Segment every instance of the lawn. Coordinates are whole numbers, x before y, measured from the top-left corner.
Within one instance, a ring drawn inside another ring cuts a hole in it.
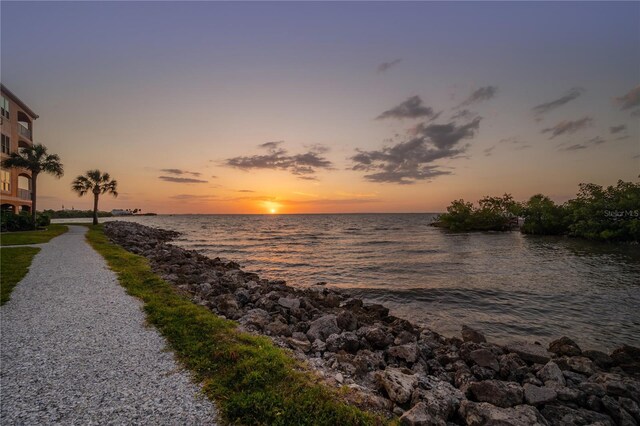
[[[56,224],[51,224],[46,229],[42,230],[15,232],[5,232],[0,235],[0,245],[21,245],[45,243],[55,237],[67,232],[68,228],[66,225]]]
[[[133,254],[110,242],[104,234],[101,226],[91,226],[87,236],[88,241],[106,260],[111,269],[117,274],[121,285],[132,295],[142,300],[148,321],[157,328],[166,339],[180,361],[193,372],[196,380],[204,385],[204,392],[214,401],[223,420],[231,424],[308,425],[366,425],[387,423],[384,419],[345,403],[340,392],[319,383],[318,378],[302,369],[300,363],[294,360],[267,338],[239,331],[235,323],[221,318],[202,306],[198,306],[185,297],[178,294],[171,285],[152,272],[147,259]]]
[[[0,305],[4,304],[10,299],[10,295],[13,289],[16,285],[26,274],[34,256],[40,251],[40,248],[26,247],[18,247],[16,248],[5,248],[0,250],[0,292],[1,296],[0,301]]]

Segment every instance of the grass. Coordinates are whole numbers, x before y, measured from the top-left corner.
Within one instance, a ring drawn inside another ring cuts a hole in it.
[[[55,237],[67,232],[68,228],[66,225],[56,224],[51,224],[44,230],[40,230],[16,232],[7,232],[0,234],[0,245],[21,245],[45,243]]]
[[[5,248],[0,251],[0,305],[5,304],[10,298],[11,293],[14,288],[22,279],[26,274],[34,256],[40,251],[40,248],[26,247],[19,247],[15,248]]]
[[[225,421],[231,424],[288,425],[359,425],[382,424],[384,420],[344,402],[338,391],[318,383],[318,378],[300,368],[300,363],[294,360],[265,337],[256,336],[239,331],[235,323],[221,318],[202,306],[197,305],[175,291],[172,286],[153,273],[146,258],[128,252],[119,246],[110,243],[99,225],[89,227],[87,238],[89,242],[106,260],[111,269],[116,273],[122,286],[132,295],[142,300],[148,321],[155,326],[167,340],[178,358],[194,374],[197,381],[203,383],[204,391],[215,402],[219,412]]]

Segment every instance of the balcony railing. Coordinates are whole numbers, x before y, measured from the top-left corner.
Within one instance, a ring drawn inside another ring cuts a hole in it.
[[[19,187],[17,197],[23,200],[31,200],[31,191],[26,189],[20,189]]]
[[[18,131],[20,135],[30,140],[32,139],[32,133],[31,129],[28,128],[21,124],[19,124],[18,127]]]

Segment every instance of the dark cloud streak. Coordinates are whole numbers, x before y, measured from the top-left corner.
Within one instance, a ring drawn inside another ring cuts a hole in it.
[[[552,101],[541,104],[533,107],[532,110],[538,117],[550,111],[566,104],[576,99],[586,91],[580,87],[574,87],[569,90],[565,95],[559,98]]]

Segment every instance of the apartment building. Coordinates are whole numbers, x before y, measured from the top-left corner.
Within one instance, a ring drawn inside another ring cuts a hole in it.
[[[0,106],[1,138],[1,158],[6,159],[10,153],[17,152],[21,148],[31,146],[33,142],[33,122],[39,117],[27,105],[4,85],[0,85],[1,93]],[[0,209],[16,212],[25,211],[30,212],[32,204],[31,197],[31,173],[27,170],[0,168]]]

